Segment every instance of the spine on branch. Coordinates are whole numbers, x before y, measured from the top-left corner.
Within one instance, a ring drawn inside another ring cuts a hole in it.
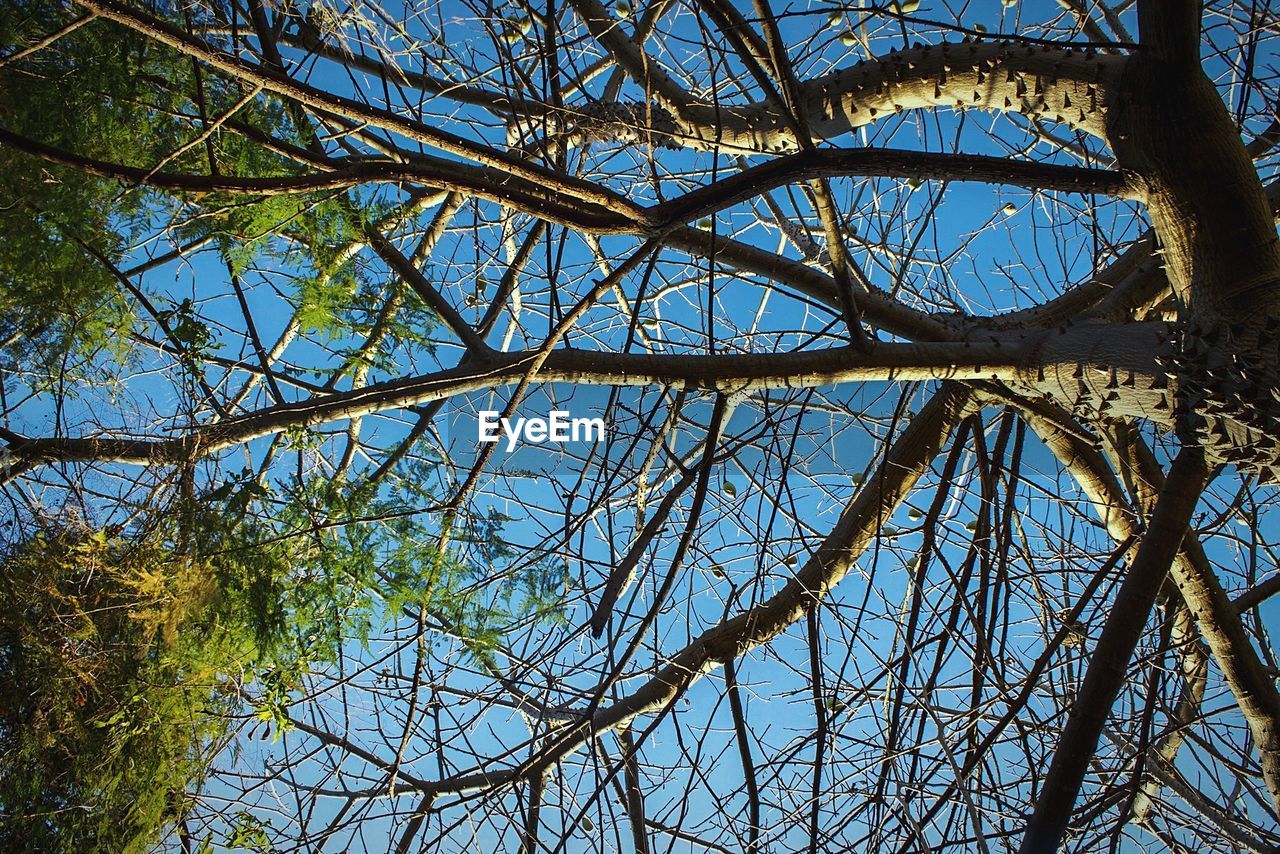
[[[1061,122],[1096,136],[1103,136],[1111,84],[1124,66],[1126,57],[1102,55],[1089,50],[974,41],[918,46],[861,62],[800,84],[800,98],[814,135],[832,139],[893,113],[913,109],[948,107],[1022,113],[1046,121]],[[731,107],[698,104],[685,109],[691,146],[780,153],[798,148],[792,130],[773,108],[765,104]]]
[[[1199,444],[1215,459],[1231,463],[1268,481],[1280,477],[1280,247],[1268,199],[1232,118],[1198,60],[1199,5],[1189,0],[1164,0],[1139,4],[1143,49],[1129,59],[1116,82],[1105,130],[1120,166],[1146,183],[1149,210],[1171,284],[1180,303],[1180,328],[1172,369],[1177,376],[1176,425],[1182,441]]]

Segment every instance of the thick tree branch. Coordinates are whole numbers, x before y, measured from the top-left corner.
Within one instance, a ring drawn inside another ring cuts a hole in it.
[[[458,192],[501,203],[553,222],[596,233],[626,233],[646,230],[643,208],[635,207],[638,220],[589,204],[581,204],[542,185],[520,180],[493,169],[419,154],[405,161],[327,161],[324,171],[300,175],[258,177],[252,176],[181,174],[106,162],[59,149],[0,128],[0,142],[57,165],[131,184],[193,194],[216,193],[270,196],[352,188],[371,183],[418,184],[440,191]]]
[[[352,188],[371,183],[419,184],[441,191],[459,192],[494,201],[543,219],[594,234],[658,234],[783,186],[823,177],[887,177],[1004,184],[1049,191],[1140,198],[1145,191],[1120,172],[1010,160],[998,157],[885,149],[812,149],[765,163],[660,204],[636,210],[633,219],[594,206],[563,201],[563,197],[489,169],[417,154],[406,160],[326,161],[324,171],[308,174],[266,177],[175,173],[112,163],[75,154],[0,128],[0,142],[57,165],[126,183],[185,193],[218,193],[268,196]]]
[[[1148,208],[1171,283],[1180,303],[1181,333],[1177,348],[1177,427],[1183,442],[1200,444],[1217,460],[1234,463],[1272,479],[1280,473],[1280,402],[1274,390],[1280,386],[1280,246],[1271,209],[1256,170],[1223,101],[1198,61],[1200,4],[1194,0],[1145,0],[1139,3],[1143,49],[1134,55],[1115,84],[1113,106],[1107,115],[1106,134],[1121,167],[1134,172],[1149,185]]]
[[[798,84],[798,112],[806,117],[809,130],[818,139],[834,139],[881,118],[910,109],[947,107],[1016,112],[1051,121],[1060,121],[1098,137],[1106,136],[1104,125],[1111,85],[1124,66],[1127,57],[1099,55],[1091,47],[1083,50],[997,41],[977,41],[919,46],[870,59]],[[677,127],[669,134],[670,144],[729,153],[780,153],[800,149],[792,121],[770,101],[746,105],[706,104],[697,102],[605,16],[597,0],[576,0],[575,4],[592,33],[639,84],[654,93]]]
[[[985,344],[879,344],[867,354],[848,347],[772,354],[683,355],[667,354],[632,354],[566,349],[551,350],[537,373],[537,381],[605,385],[647,385],[746,392],[783,388],[804,388],[872,380],[987,379],[1014,376],[1026,371],[1021,362],[1033,351],[1037,338]],[[190,460],[281,431],[370,415],[390,409],[419,405],[464,393],[522,382],[540,355],[537,351],[493,354],[480,363],[471,362],[432,374],[385,382],[265,409],[195,430],[184,437],[160,441],[102,438],[23,438],[10,441],[9,449],[16,457],[47,462],[75,460],[143,464],[170,464]]]
[[[1230,688],[1253,737],[1263,771],[1263,780],[1271,796],[1276,814],[1280,816],[1280,693],[1249,638],[1239,612],[1227,595],[1197,537],[1188,536],[1172,569],[1172,577]],[[1117,433],[1116,451],[1139,485],[1139,493],[1152,497],[1164,490],[1165,478],[1154,455],[1136,431],[1122,427]]]
[[[1210,477],[1203,450],[1191,445],[1179,452],[1155,507],[1152,517],[1092,654],[1086,673],[1057,745],[1021,845],[1021,854],[1036,854],[1057,849],[1067,829],[1075,801],[1114,702],[1125,681],[1130,658],[1139,641],[1158,592],[1185,535],[1197,502]]]

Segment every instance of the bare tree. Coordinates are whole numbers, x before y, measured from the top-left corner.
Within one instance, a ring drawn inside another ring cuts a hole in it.
[[[1280,696],[1273,648],[1280,466],[1280,244],[1277,240],[1275,12],[1268,2],[1178,0],[770,5],[719,0],[513,3],[161,2],[23,0],[5,18],[0,163],[21,181],[6,208],[102,282],[84,292],[11,275],[3,396],[6,494],[21,521],[73,507],[114,533],[191,505],[286,528],[351,595],[333,602],[334,653],[285,684],[242,674],[228,743],[182,814],[177,840],[292,850],[1100,850],[1132,843],[1174,850],[1275,850],[1280,840]],[[535,473],[464,429],[487,400],[510,419],[564,396],[608,411],[607,435],[536,459],[555,470]],[[86,107],[93,124],[21,107],[52,95]],[[3,270],[51,270],[13,238]],[[104,213],[94,220],[62,196],[84,185]],[[55,290],[72,308],[40,310]]]

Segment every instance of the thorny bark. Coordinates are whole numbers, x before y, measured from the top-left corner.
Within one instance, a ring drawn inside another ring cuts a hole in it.
[[[815,135],[843,134],[890,112],[944,105],[1019,112],[1062,121],[1109,140],[1128,177],[1116,179],[1117,188],[1137,181],[1146,194],[1171,281],[1188,306],[1181,323],[1172,328],[1148,327],[1146,342],[1128,331],[1122,338],[1105,325],[1072,325],[1022,364],[1021,385],[1088,416],[1130,416],[1177,424],[1180,435],[1269,480],[1278,449],[1268,437],[1280,434],[1271,366],[1280,361],[1280,324],[1270,285],[1280,273],[1280,253],[1267,203],[1250,160],[1213,87],[1190,54],[1160,47],[1179,26],[1199,26],[1191,17],[1145,11],[1154,44],[1131,56],[981,42],[911,48],[797,85],[797,104]],[[376,125],[476,161],[479,168],[415,155],[433,183],[519,204],[554,221],[607,230],[628,230],[617,217],[629,217],[641,231],[664,229],[738,199],[737,191],[758,192],[759,178],[746,174],[688,195],[669,213],[644,212],[620,197],[581,181],[568,182],[510,156],[295,82],[282,73],[244,62],[113,0],[85,0],[89,9],[206,61],[222,71],[310,106]],[[624,70],[650,87],[658,101],[684,118],[685,141],[714,139],[717,151],[731,151],[742,134],[758,140],[755,150],[782,151],[797,147],[793,132],[776,125],[777,110],[760,104],[745,108],[698,105],[618,27],[606,25],[602,6],[583,0],[578,9]],[[797,161],[784,180],[828,172],[832,165],[805,167]],[[1204,133],[1168,134],[1163,127],[1203,126]],[[931,177],[926,166],[905,170],[918,177]],[[483,167],[505,176],[497,186]],[[824,156],[828,153],[804,152],[799,157]],[[758,168],[778,172],[776,163]]]
[[[1200,6],[1191,0],[1138,3],[1142,49],[1131,57],[1114,85],[1114,106],[1107,115],[1107,137],[1121,167],[1134,173],[1148,184],[1147,206],[1179,308],[1178,344],[1170,366],[1177,375],[1177,428],[1182,441],[1198,443],[1214,456],[1273,479],[1280,474],[1277,440],[1280,430],[1280,244],[1269,205],[1255,169],[1225,106],[1199,62]]]

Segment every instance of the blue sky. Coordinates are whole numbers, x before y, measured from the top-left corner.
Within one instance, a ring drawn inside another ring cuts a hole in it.
[[[770,595],[815,548],[904,418],[921,407],[932,388],[869,384],[762,395],[738,402],[725,434],[733,455],[717,464],[696,541],[615,699],[706,628]],[[614,614],[615,645],[593,640],[584,630],[599,584],[627,549],[644,517],[635,507],[635,473],[666,414],[671,396],[657,389],[535,388],[520,412],[541,415],[558,399],[577,415],[608,410],[609,437],[599,446],[496,455],[470,504],[476,516],[493,509],[511,518],[502,534],[524,562],[565,555],[568,578],[563,622],[516,624],[504,638],[501,660],[547,702],[579,702],[619,656],[667,571],[688,506],[683,502]],[[872,283],[926,310],[987,314],[1035,305],[1086,278],[1147,227],[1137,205],[974,184],[833,179],[836,205],[851,218],[851,255]],[[953,610],[972,624],[976,608],[996,609],[1008,626],[996,644],[994,672],[1013,684],[1042,648],[1058,609],[1070,602],[1113,546],[1075,485],[1031,432],[1005,439],[1021,450],[1018,479],[1008,479],[1018,516],[1001,601],[987,601],[977,580],[957,594],[980,510],[975,453],[964,453],[936,532],[939,544],[922,587],[922,637],[950,631],[954,642],[936,663],[936,645],[925,645],[905,687],[912,692],[936,664],[934,702],[964,709],[970,701],[974,629],[946,625]],[[870,758],[885,726],[885,662],[900,658],[914,559],[925,537],[914,511],[930,507],[944,457],[824,606],[819,621],[822,694],[833,719],[823,809],[831,846],[874,851],[877,826],[892,816],[855,810],[868,796]],[[640,315],[653,352],[693,352],[707,348],[707,309],[717,350],[760,352],[841,345],[839,315],[744,276],[668,249],[661,252],[648,282],[635,275],[621,284],[629,304],[646,295]],[[642,742],[654,819],[707,837],[740,826],[746,800],[722,671],[697,682]],[[737,664],[761,781],[771,781],[765,817],[776,850],[800,850],[807,842],[807,767],[815,724],[806,627],[803,622]],[[455,636],[433,632],[429,700],[450,744],[440,749],[426,724],[407,744],[405,768],[429,780],[510,750],[522,758],[528,732],[517,711],[464,696],[492,697],[496,687]],[[348,644],[342,685],[331,671],[316,675],[317,694],[294,707],[382,756],[389,750],[374,728],[404,712],[404,694],[382,693],[414,668],[409,620],[393,619],[369,645]],[[940,110],[903,115],[852,135],[842,143],[1080,162],[1035,140],[1018,118]],[[152,432],[182,425],[185,395],[168,360],[145,354],[122,383],[85,386],[59,408],[59,423],[69,436],[146,424]],[[489,341],[515,350],[539,345],[553,317],[599,280],[590,246],[577,236],[556,233],[537,249],[521,286],[521,314],[499,321]],[[424,271],[469,319],[477,319],[505,264],[504,233],[495,205],[466,203]],[[568,759],[546,795],[546,840],[576,820],[560,851],[629,849],[627,824],[613,793],[594,798],[601,758],[584,752]],[[1252,527],[1219,516],[1240,482],[1229,475],[1197,516],[1211,557],[1227,570],[1233,591],[1274,571],[1280,535],[1272,490],[1251,490]],[[163,306],[191,298],[223,343],[220,356],[253,359],[221,259],[209,251],[146,273],[141,284]],[[513,797],[445,804],[426,832],[444,850],[511,850],[519,829],[499,813],[519,814]],[[861,57],[826,22],[830,4],[790,5],[782,24],[798,73],[807,77]],[[263,257],[243,278],[258,332],[267,348],[287,326],[298,298],[299,268],[287,257]],[[436,461],[436,496],[445,496],[474,458],[472,408],[490,405],[488,392],[451,402],[437,420],[443,454],[428,441],[418,453]],[[649,150],[623,145],[592,152],[586,173],[646,203],[654,200]],[[477,139],[505,145],[505,128],[478,109],[391,92],[391,106]],[[664,150],[652,159],[663,197],[742,166],[735,159]],[[1029,798],[1016,746],[1003,744],[981,795],[1011,828]],[[368,817],[325,850],[381,850],[416,798],[361,800]],[[438,326],[434,347],[400,346],[367,379],[372,382],[455,366],[462,349]],[[221,780],[207,789],[213,811],[224,793],[288,836],[296,793],[281,781],[247,794]],[[440,7],[444,40],[455,53],[491,63],[493,45],[484,27],[502,25],[459,4]],[[716,215],[716,232],[795,258],[757,199]],[[611,296],[586,315],[567,339],[578,348],[626,347],[627,318]],[[288,347],[280,363],[308,380],[359,339],[308,332]],[[996,32],[1057,15],[1053,1],[1019,3],[1012,13],[993,1],[967,4],[958,19]],[[251,774],[317,746],[296,731],[223,757],[223,766]],[[342,450],[345,422],[321,426],[317,452],[281,455],[267,480],[283,484],[300,466],[319,473]],[[687,400],[671,454],[690,462],[710,418],[712,395],[696,393]],[[696,33],[679,30],[662,40],[663,60],[710,86]],[[325,787],[372,785],[379,773],[348,757],[349,780],[330,775],[323,761],[299,761],[295,783]],[[135,469],[85,474],[103,521],[120,517],[109,496],[134,489]],[[1205,702],[1215,712],[1209,736],[1239,743],[1239,716],[1215,672]],[[396,410],[365,419],[363,436],[385,452],[407,434],[416,416]],[[264,437],[201,468],[210,484],[261,461],[272,440]],[[926,719],[917,722],[931,763],[954,761],[964,735]],[[1030,715],[1049,715],[1080,669],[1087,644],[1072,651]],[[13,429],[46,436],[54,413],[47,396],[18,406]],[[352,95],[355,85],[336,65],[306,60],[310,82]],[[362,286],[371,297],[384,294],[391,273],[367,251],[359,258]],[[1179,766],[1190,780],[1213,791],[1212,764],[1186,750]],[[1083,615],[1094,637],[1107,614],[1108,580]],[[615,265],[639,244],[635,238],[604,238],[603,253]],[[877,52],[909,40],[893,22],[872,31]],[[313,829],[337,812],[338,799],[308,801]],[[746,74],[731,59],[714,75],[724,93]],[[236,389],[248,375],[212,368],[210,383]],[[1280,602],[1258,609],[1264,625],[1280,628]],[[657,504],[674,478],[654,478],[647,509]],[[997,442],[999,412],[985,412],[987,447]],[[1263,810],[1246,795],[1235,806],[1264,824]],[[983,720],[1000,716],[1001,698],[988,690]],[[380,83],[356,75],[363,96],[382,98]],[[914,785],[895,764],[891,785],[904,794]],[[794,214],[797,196],[775,191],[779,206]],[[381,460],[357,455],[354,472],[369,472]],[[654,841],[681,851],[692,845],[657,833]],[[469,595],[492,595],[493,579],[478,582]],[[1246,133],[1267,119],[1255,102]],[[1084,142],[1090,157],[1106,157],[1097,143]],[[619,744],[605,737],[602,747],[616,759]],[[1153,435],[1165,460],[1168,438]],[[287,400],[308,394],[285,385]],[[269,403],[261,388],[249,405]],[[1274,61],[1267,42],[1259,65]],[[567,50],[565,64],[587,61]]]

